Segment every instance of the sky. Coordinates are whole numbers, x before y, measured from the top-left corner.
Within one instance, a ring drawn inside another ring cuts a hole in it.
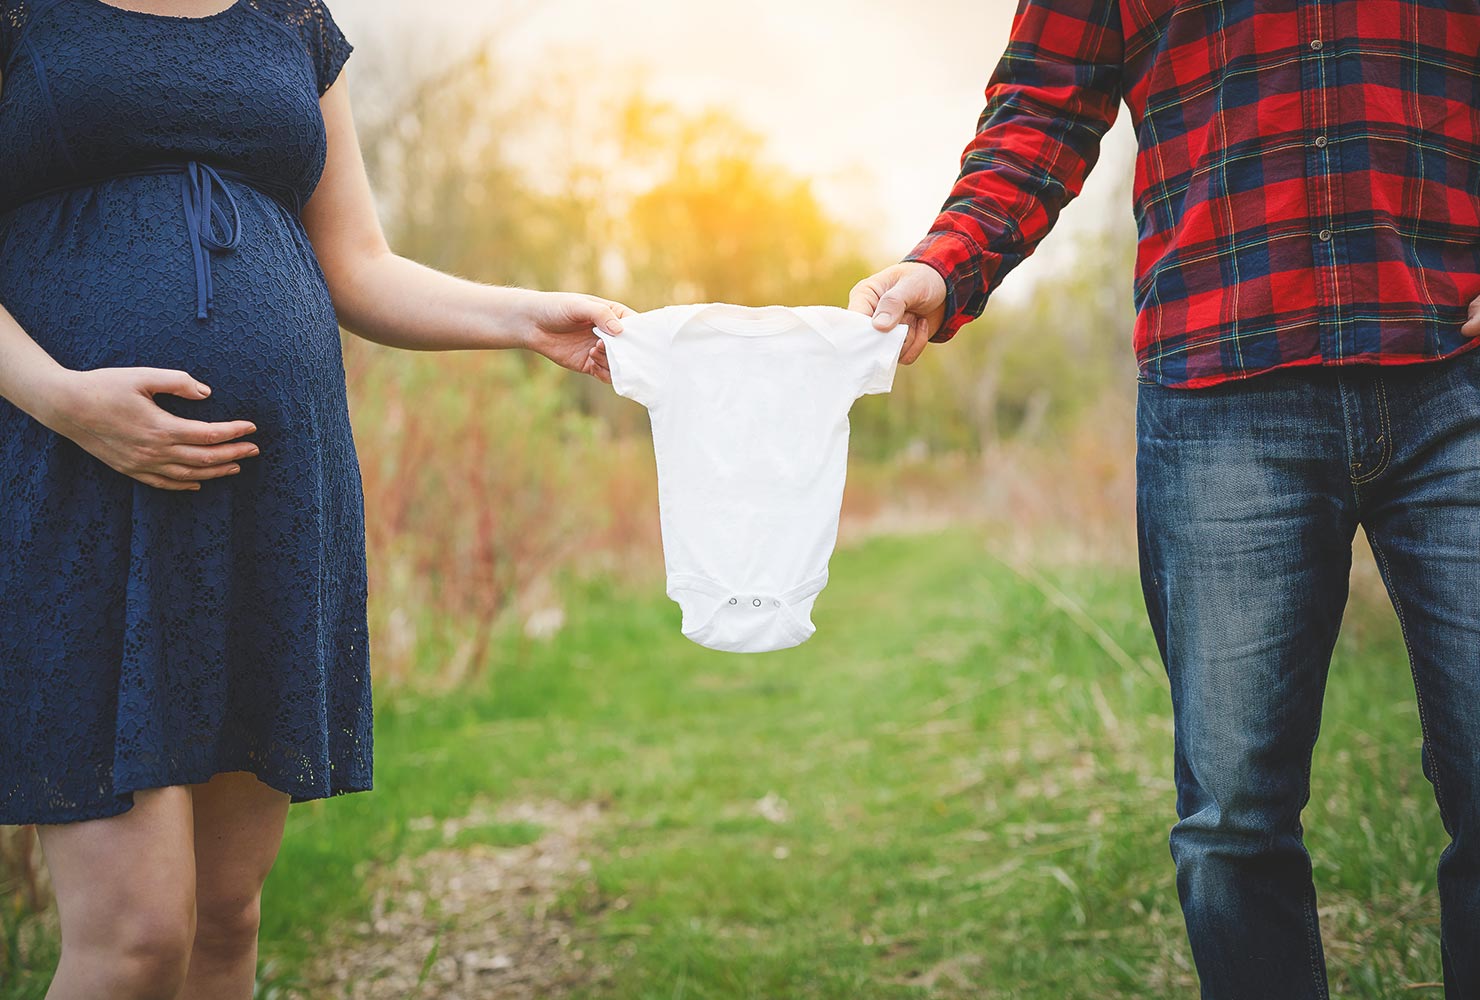
[[[373,38],[378,45],[413,32],[435,37],[453,49],[491,36],[512,71],[535,69],[553,55],[589,68],[592,93],[639,78],[650,94],[688,108],[721,105],[767,138],[767,156],[812,178],[826,204],[862,219],[878,253],[894,258],[908,251],[928,228],[957,175],[962,150],[973,134],[986,83],[1008,39],[1016,0],[750,0],[722,3],[715,0],[427,0],[330,0],[336,19],[352,41]],[[1066,258],[1076,232],[1096,226],[1111,212],[1131,212],[1116,196],[1118,179],[1131,169],[1133,142],[1123,116],[1106,140],[1102,161],[1037,257],[1024,265],[1003,292],[1028,288]]]

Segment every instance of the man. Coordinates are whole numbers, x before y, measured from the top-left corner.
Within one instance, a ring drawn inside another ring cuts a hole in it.
[[[1354,530],[1364,527],[1403,627],[1419,698],[1424,765],[1452,841],[1438,864],[1443,970],[1448,998],[1480,998],[1480,352],[1480,324],[1480,152],[1480,3],[1413,0],[1023,0],[958,183],[930,233],[906,260],[860,283],[851,302],[884,329],[908,321],[905,363],[979,314],[999,281],[1035,247],[1082,184],[1123,99],[1138,136],[1134,207],[1140,236],[1135,278],[1138,403],[1138,523],[1144,596],[1173,692],[1178,817],[1171,839],[1179,892],[1204,997],[1220,1000],[1309,1000],[1328,996],[1311,871],[1300,828],[1326,675],[1346,596]]]

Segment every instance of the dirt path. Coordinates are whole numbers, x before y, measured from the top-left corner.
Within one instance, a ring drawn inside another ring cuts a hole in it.
[[[452,841],[461,829],[492,823],[536,823],[544,832],[536,842],[516,847],[473,846],[441,849],[399,862],[375,878],[371,919],[331,941],[322,958],[303,974],[303,989],[290,994],[302,1000],[552,1000],[606,975],[606,970],[589,965],[555,904],[572,893],[596,895],[586,851],[588,832],[602,819],[598,807],[545,802],[518,804],[440,824],[445,838]]]

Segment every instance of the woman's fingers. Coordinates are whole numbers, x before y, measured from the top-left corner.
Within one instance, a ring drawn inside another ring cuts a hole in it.
[[[140,391],[150,395],[162,393],[178,396],[189,399],[202,399],[209,395],[210,388],[183,371],[166,369],[140,368],[134,370],[138,380],[137,385]]]
[[[619,335],[622,329],[621,316],[628,314],[624,307],[606,300],[592,298],[588,300],[590,314],[583,318],[589,327],[598,328],[611,335]]]
[[[583,373],[590,375],[607,384],[611,384],[611,376],[609,366],[609,361],[604,341],[599,341],[589,349],[582,369]]]
[[[605,306],[601,311],[602,315],[594,325],[611,335],[618,335],[622,332],[623,326],[619,314],[613,309]]]
[[[188,420],[170,415],[162,430],[166,439],[157,464],[152,463],[147,472],[136,476],[141,482],[167,490],[199,490],[201,482],[224,478],[240,473],[242,461],[260,455],[260,448],[253,442],[238,439],[258,429],[249,421],[235,421],[215,423]]]
[[[179,492],[188,491],[197,491],[201,489],[200,483],[187,482],[169,479],[153,473],[138,473],[133,477],[145,485],[162,490]]]
[[[156,470],[160,477],[173,481],[183,483],[201,482],[238,474],[241,470],[241,466],[233,462],[204,468],[177,464],[166,464]]]
[[[233,442],[229,444],[210,447],[190,445],[176,445],[170,448],[166,456],[168,460],[182,465],[200,468],[204,468],[236,462],[255,457],[261,452],[258,446],[251,442]]]
[[[171,443],[201,445],[220,445],[256,432],[256,426],[249,421],[241,420],[214,423],[190,420],[172,415],[168,415],[162,427],[163,434]]]

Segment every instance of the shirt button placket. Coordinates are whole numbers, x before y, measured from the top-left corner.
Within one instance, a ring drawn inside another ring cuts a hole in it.
[[[1317,282],[1321,289],[1319,306],[1330,318],[1323,318],[1322,352],[1337,358],[1341,355],[1338,290],[1336,283],[1337,257],[1333,213],[1332,169],[1327,101],[1334,98],[1327,83],[1327,72],[1330,68],[1323,58],[1324,39],[1314,36],[1307,44],[1313,56],[1313,73],[1306,75],[1314,90],[1307,105],[1312,111],[1309,125],[1314,133],[1309,159],[1310,171],[1311,219],[1313,223],[1325,223],[1313,233],[1319,249],[1316,254]],[[1312,19],[1306,22],[1317,34],[1329,30],[1330,6],[1317,2],[1306,8]]]
[[[1323,118],[1315,124],[1322,131],[1313,141],[1317,149],[1324,150],[1328,144],[1328,137],[1325,133],[1326,123]],[[1321,156],[1319,160],[1319,175],[1324,185],[1329,185],[1329,163],[1327,157]],[[1331,243],[1333,235],[1331,228],[1322,228],[1317,235],[1321,243]],[[1319,53],[1323,50],[1324,44],[1322,39],[1315,38],[1310,41],[1309,45],[1312,51]],[[1324,83],[1324,66],[1318,70],[1318,78]],[[1324,92],[1317,106],[1324,109]],[[1320,89],[1324,91],[1324,86]]]

